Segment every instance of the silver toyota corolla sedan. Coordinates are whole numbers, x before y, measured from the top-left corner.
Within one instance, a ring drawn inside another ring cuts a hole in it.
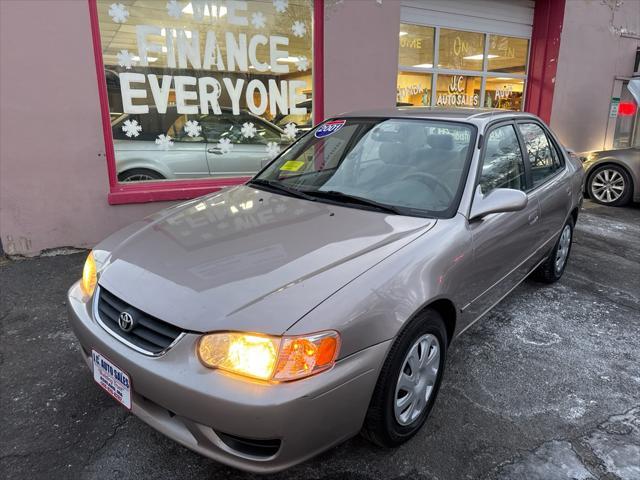
[[[223,190],[162,211],[116,233],[97,245],[87,258],[82,278],[69,291],[70,320],[95,381],[114,399],[157,430],[197,452],[237,468],[264,473],[285,469],[361,432],[371,441],[390,448],[410,439],[424,423],[437,397],[449,344],[532,273],[543,282],[556,282],[565,270],[582,196],[583,170],[580,162],[569,157],[554,135],[536,116],[510,112],[408,108],[352,113],[330,119],[303,136],[246,184]]]

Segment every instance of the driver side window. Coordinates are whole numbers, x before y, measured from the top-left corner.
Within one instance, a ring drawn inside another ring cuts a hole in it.
[[[524,160],[513,125],[506,125],[493,129],[489,134],[486,143],[481,175],[479,184],[483,194],[487,194],[495,188],[509,188],[524,191],[526,190]]]

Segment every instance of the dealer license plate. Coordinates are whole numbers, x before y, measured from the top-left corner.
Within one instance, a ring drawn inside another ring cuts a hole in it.
[[[128,409],[131,409],[131,383],[128,374],[98,352],[92,349],[93,369],[93,376],[95,381],[110,395]]]

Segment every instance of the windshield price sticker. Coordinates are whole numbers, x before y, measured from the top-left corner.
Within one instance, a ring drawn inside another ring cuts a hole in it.
[[[347,120],[334,120],[325,123],[318,128],[314,134],[316,138],[323,138],[332,134],[336,132],[342,128],[345,124]]]
[[[299,170],[303,166],[305,162],[301,161],[297,161],[292,160],[285,162],[280,168],[280,170],[287,171],[295,172]]]

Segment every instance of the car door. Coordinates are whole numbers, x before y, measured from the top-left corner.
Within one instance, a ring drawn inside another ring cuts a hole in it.
[[[209,115],[201,120],[207,139],[207,159],[212,176],[217,177],[244,176],[250,176],[259,171],[265,161],[270,159],[272,155],[267,150],[267,145],[272,142],[277,143],[280,149],[281,133],[277,128],[270,125],[258,118],[245,114],[234,116],[229,112],[223,111],[222,115]],[[231,143],[227,146],[223,145],[227,140]]]
[[[470,221],[468,226],[471,234],[473,249],[473,260],[466,280],[467,304],[463,306],[463,314],[470,321],[482,314],[496,303],[521,281],[532,267],[532,255],[539,242],[540,209],[537,195],[529,195],[527,206],[521,211],[491,214],[479,219]],[[527,175],[522,147],[513,122],[494,124],[486,134],[476,183],[480,188],[483,195],[490,195],[491,191],[497,188],[510,188],[526,192],[528,188]]]
[[[165,149],[156,147],[154,152],[157,160],[165,164],[172,171],[176,178],[191,178],[208,177],[210,174],[206,156],[206,147],[205,140],[201,133],[193,130],[185,130],[187,122],[196,120],[195,116],[179,115],[167,130],[166,135],[172,138],[173,145]]]
[[[525,159],[530,175],[530,186],[529,195],[535,195],[539,200],[541,212],[541,219],[539,227],[541,243],[544,247],[540,253],[543,257],[554,244],[557,236],[562,228],[571,208],[572,190],[571,176],[565,165],[565,160],[557,145],[542,125],[532,120],[516,122],[524,147]]]

